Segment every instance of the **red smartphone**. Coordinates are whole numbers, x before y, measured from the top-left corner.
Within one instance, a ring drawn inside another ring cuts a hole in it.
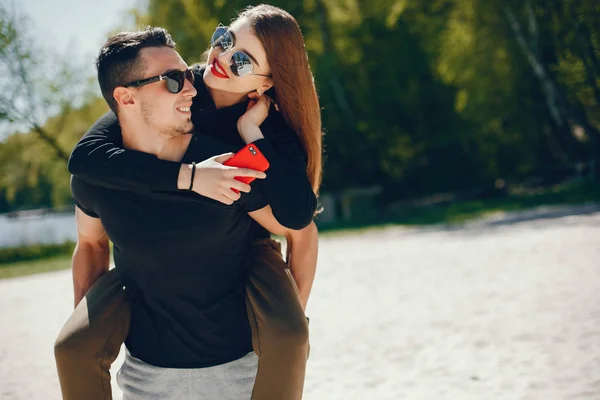
[[[246,168],[256,170],[263,172],[267,170],[270,165],[268,161],[260,151],[254,144],[248,144],[231,158],[222,164],[224,165],[241,168]],[[235,177],[236,180],[249,184],[257,178],[252,177]],[[238,193],[238,190],[231,188],[234,192]]]

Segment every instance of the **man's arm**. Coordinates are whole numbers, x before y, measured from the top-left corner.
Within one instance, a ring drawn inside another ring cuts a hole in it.
[[[94,218],[87,215],[76,206],[77,241],[72,260],[72,267],[74,290],[74,302],[76,307],[81,300],[96,280],[102,275],[108,271],[110,254],[109,241],[108,237],[99,218]]]
[[[272,233],[276,235],[285,236],[287,243],[287,262],[299,291],[299,295],[302,306],[305,310],[311,290],[315,276],[318,253],[318,231],[316,225],[313,220],[307,227],[300,230],[292,230],[281,225],[274,217],[270,205],[259,210],[247,214]]]
[[[297,284],[299,290],[300,298],[303,308],[306,309],[307,304],[314,280],[318,254],[318,232],[316,224],[313,220],[308,226],[300,230],[294,230],[288,229],[286,234],[287,248],[287,262],[290,267],[291,272]]]

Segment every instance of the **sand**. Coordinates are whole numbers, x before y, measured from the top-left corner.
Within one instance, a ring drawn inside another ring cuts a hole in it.
[[[307,313],[311,319],[311,350],[304,398],[309,400],[348,399],[370,400],[399,399],[600,399],[600,206],[590,205],[575,207],[548,207],[524,213],[499,214],[461,226],[438,226],[424,229],[390,228],[321,237],[318,271]],[[0,399],[52,400],[60,398],[51,344],[73,307],[70,270],[51,273],[0,281]],[[121,397],[118,387],[114,385],[115,400]]]

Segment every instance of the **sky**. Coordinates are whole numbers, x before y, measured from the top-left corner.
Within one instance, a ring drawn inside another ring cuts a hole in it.
[[[133,28],[133,18],[127,14],[131,8],[145,8],[148,0],[0,0],[4,4],[28,21],[26,26],[27,34],[32,40],[35,48],[41,49],[44,54],[41,58],[46,66],[46,75],[52,75],[53,64],[60,65],[63,58],[68,57],[68,61],[74,66],[74,70],[81,71],[81,87],[91,89],[96,95],[100,96],[100,90],[96,80],[96,73],[93,62],[100,48],[107,38],[109,33],[117,29]],[[9,135],[16,132],[29,130],[29,125],[18,121],[0,125],[0,141],[4,140]],[[52,58],[55,53],[57,58]],[[76,99],[74,105],[78,104]]]
[[[31,32],[38,45],[48,49],[58,50],[59,54],[73,53],[74,58],[89,67],[89,74],[94,75],[93,61],[109,32],[119,27],[131,27],[131,22],[127,15],[128,10],[145,4],[144,0],[19,0],[15,2],[19,11],[31,20]]]

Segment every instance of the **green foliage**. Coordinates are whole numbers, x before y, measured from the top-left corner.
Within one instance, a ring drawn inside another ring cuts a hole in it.
[[[596,1],[518,0],[277,0],[270,3],[288,10],[300,22],[322,106],[326,160],[322,192],[333,192],[356,186],[381,185],[386,200],[485,186],[499,178],[514,181],[551,174],[574,163],[600,157],[600,7]],[[49,144],[43,142],[33,128],[29,134],[12,136],[0,145],[0,211],[24,206],[59,205],[69,201],[68,174]],[[197,62],[207,47],[216,24],[226,24],[249,3],[237,0],[149,0],[146,8],[131,13],[138,25],[161,25],[169,30],[178,44],[178,50],[189,64]],[[101,99],[75,111],[65,107],[42,127],[53,133],[59,146],[67,150],[106,108]],[[2,44],[10,43],[16,31],[0,25]],[[523,40],[522,44],[508,16],[513,16]],[[533,58],[542,68],[543,74],[534,68]],[[2,121],[11,116],[0,110]],[[554,110],[563,120],[557,123]]]
[[[23,261],[14,263],[4,264],[0,264],[0,279],[12,278],[40,273],[50,272],[67,269],[71,267],[71,257],[67,255],[59,256],[34,260]]]
[[[30,23],[26,18],[8,5],[0,4],[0,73],[4,78],[0,80],[0,130],[12,132],[16,130],[26,132],[13,134],[0,142],[0,212],[24,208],[60,206],[70,202],[69,175],[66,166],[70,150],[94,120],[107,110],[104,102],[90,95],[90,82],[82,73],[82,65],[78,64],[73,56],[63,58],[52,49],[40,49],[28,28]]]
[[[68,241],[61,244],[42,244],[30,246],[25,246],[13,248],[0,248],[0,264],[8,264],[22,261],[42,259],[55,256],[70,254],[72,253],[75,247],[75,243]]]
[[[320,233],[336,232],[389,225],[409,225],[420,226],[434,224],[448,224],[461,223],[493,213],[500,212],[511,212],[527,210],[540,206],[555,205],[576,205],[588,203],[598,203],[600,199],[600,182],[576,180],[545,188],[528,188],[516,186],[503,195],[480,199],[439,202],[431,205],[404,205],[400,207],[394,207],[392,212],[386,215],[358,215],[353,219],[329,223],[321,223],[317,220]]]
[[[0,164],[2,171],[0,178],[0,213],[24,208],[55,207],[72,203],[69,183],[70,175],[67,169],[66,160],[57,157],[53,149],[34,132],[11,135],[0,144]],[[45,127],[48,131],[57,132],[57,141],[62,148],[71,149],[93,122],[109,109],[102,98],[97,98],[79,109],[50,119],[46,123]]]

